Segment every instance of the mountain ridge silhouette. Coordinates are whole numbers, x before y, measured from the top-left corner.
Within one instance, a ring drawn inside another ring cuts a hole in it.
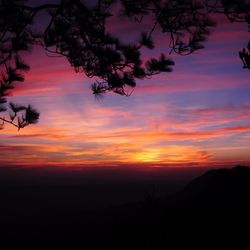
[[[216,201],[221,203],[226,201],[226,199],[237,199],[237,197],[243,199],[246,195],[250,195],[250,168],[246,166],[237,165],[236,167],[210,170],[206,172],[202,175],[194,179],[175,195],[173,195],[181,199],[180,197],[187,199],[203,199],[201,200],[207,199],[207,201],[211,201],[216,198]]]
[[[250,168],[248,167],[239,165],[230,169],[219,169],[209,170],[199,177],[196,178],[175,194],[165,197],[156,199],[152,204],[145,204],[142,208],[127,224],[121,235],[126,234],[130,230],[131,235],[137,235],[138,239],[136,249],[160,249],[177,250],[181,249],[210,250],[227,250],[231,249],[250,250],[249,238],[250,232]]]
[[[93,211],[78,211],[74,213],[66,213],[60,212],[51,214],[41,211],[41,217],[24,216],[10,222],[1,223],[0,234],[0,240],[24,240],[28,242],[37,241],[44,243],[53,240],[58,246],[68,244],[74,249],[73,245],[77,244],[84,249],[113,249],[173,250],[185,249],[200,250],[249,250],[250,220],[250,167],[237,166],[230,169],[216,169],[208,171],[196,178],[179,191],[169,196],[158,197],[153,193],[142,201]]]

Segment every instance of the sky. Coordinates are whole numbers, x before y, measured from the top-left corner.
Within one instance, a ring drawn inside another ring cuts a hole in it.
[[[29,126],[19,131],[14,127],[6,124],[4,130],[0,130],[0,157],[2,166],[59,166],[80,167],[84,166],[99,167],[111,166],[124,168],[129,166],[146,168],[169,167],[183,167],[232,166],[236,164],[250,164],[250,92],[249,71],[242,68],[242,64],[238,56],[238,51],[246,45],[249,39],[246,24],[229,24],[222,18],[206,43],[205,48],[185,57],[172,54],[169,56],[176,62],[172,73],[163,73],[146,80],[136,82],[137,86],[131,96],[125,97],[110,93],[100,100],[96,100],[91,91],[90,87],[93,80],[80,73],[76,74],[64,58],[50,58],[40,47],[34,47],[32,53],[25,55],[25,60],[31,65],[31,70],[26,76],[26,81],[16,86],[8,100],[23,104],[32,104],[41,114],[38,124]],[[118,35],[131,38],[136,33],[136,28],[132,29],[130,22],[112,23],[109,28]],[[157,56],[162,52],[169,53],[167,36],[161,36],[156,31],[156,50],[144,50],[146,56]]]

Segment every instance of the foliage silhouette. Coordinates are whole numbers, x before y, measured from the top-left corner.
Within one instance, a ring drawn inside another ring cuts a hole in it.
[[[242,60],[243,64],[243,68],[246,68],[250,70],[250,40],[247,47],[248,48],[243,48],[242,51],[239,52],[240,59]]]
[[[77,0],[59,0],[55,3],[48,2],[37,6],[31,5],[29,1],[21,0],[0,0],[0,66],[1,70],[0,89],[0,112],[6,111],[6,97],[15,84],[24,80],[23,73],[29,70],[29,66],[21,61],[21,52],[30,50],[34,44],[39,44],[51,55],[55,54],[65,57],[76,72],[81,72],[90,78],[94,78],[92,89],[94,95],[99,96],[107,92],[113,92],[121,95],[128,96],[132,93],[138,79],[142,80],[162,72],[171,72],[174,62],[163,54],[158,57],[144,60],[141,48],[154,49],[154,43],[153,34],[156,29],[160,29],[164,33],[169,34],[169,40],[170,54],[174,52],[180,55],[188,55],[205,47],[204,43],[208,38],[212,29],[216,24],[213,14],[224,14],[230,22],[246,22],[250,27],[250,3],[246,0],[211,0],[207,1],[177,0],[99,0],[94,4],[89,1]],[[125,17],[134,22],[141,23],[146,19],[151,20],[152,26],[147,32],[143,31],[133,43],[126,43],[112,33],[108,31],[107,21],[113,17],[120,19]],[[37,122],[39,118],[38,112],[30,106],[26,107],[20,106],[19,111],[9,115],[10,119],[0,118],[4,122],[11,123],[20,129],[31,123]],[[48,23],[37,33],[36,17],[41,12],[46,12],[49,17]],[[240,52],[240,56],[245,68],[249,68],[249,53],[244,49]],[[27,115],[19,115],[20,111],[32,115],[33,120],[27,120]],[[119,14],[116,7],[119,3],[120,9]]]

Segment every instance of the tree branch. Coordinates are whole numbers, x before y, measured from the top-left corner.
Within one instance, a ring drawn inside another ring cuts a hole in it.
[[[3,123],[6,122],[18,128],[19,131],[20,129],[20,127],[12,121],[10,120],[8,120],[2,117],[0,117],[0,120],[4,121],[3,122],[1,125],[1,126],[5,124]]]

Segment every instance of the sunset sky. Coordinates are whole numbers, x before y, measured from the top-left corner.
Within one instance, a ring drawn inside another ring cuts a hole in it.
[[[130,97],[125,97],[112,93],[105,95],[103,99],[96,100],[91,91],[90,86],[93,81],[80,73],[76,74],[65,58],[49,58],[41,48],[35,47],[31,53],[24,56],[31,67],[31,71],[26,75],[26,82],[16,86],[8,100],[23,104],[33,104],[41,114],[39,124],[31,125],[19,131],[15,127],[6,124],[4,129],[0,133],[0,151],[1,165],[10,166],[22,165],[43,166],[111,166],[124,167],[129,165],[134,166],[157,167],[172,166],[177,167],[204,166],[246,164],[250,164],[250,93],[249,70],[243,69],[242,64],[238,56],[238,51],[246,45],[249,39],[246,25],[240,24],[228,24],[224,19],[217,19],[221,21],[205,44],[206,48],[186,57],[171,54],[170,57],[174,59],[175,65],[172,73],[163,73],[147,80],[139,81],[135,90]],[[156,50],[144,50],[146,56],[157,56],[162,52],[169,52],[167,36],[160,36],[156,31]],[[120,35],[133,36],[137,28],[131,30],[131,24],[121,22],[122,28],[117,24],[110,25],[110,29]]]

